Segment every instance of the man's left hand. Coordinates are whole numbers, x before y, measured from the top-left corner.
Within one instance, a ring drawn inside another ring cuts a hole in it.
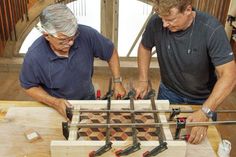
[[[191,130],[190,136],[188,142],[192,144],[198,144],[202,142],[205,138],[207,135],[207,131],[208,127],[206,126],[195,126],[197,127],[192,127]],[[199,110],[193,113],[187,118],[187,122],[208,122],[209,120],[201,110]]]

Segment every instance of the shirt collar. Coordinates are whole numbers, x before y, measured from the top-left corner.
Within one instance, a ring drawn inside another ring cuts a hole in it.
[[[64,59],[68,57],[63,57],[56,55],[52,49],[51,48],[48,41],[46,41],[47,43],[47,48],[49,52],[49,57],[51,61],[53,61],[57,59]],[[71,47],[69,51],[70,51],[69,54],[68,58],[71,56],[75,53],[76,49],[78,49],[79,45],[78,47],[79,41],[78,42],[79,37],[79,35],[75,40],[73,45]]]

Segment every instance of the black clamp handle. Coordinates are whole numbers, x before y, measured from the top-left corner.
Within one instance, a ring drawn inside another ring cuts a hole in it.
[[[115,152],[116,156],[126,156],[137,151],[141,149],[140,145],[141,145],[139,142],[123,150],[119,150]]]
[[[168,142],[164,142],[162,143],[158,146],[154,148],[154,149],[150,151],[145,151],[147,152],[143,153],[143,157],[146,157],[155,156],[160,153],[166,150],[167,148],[168,150],[167,143]]]
[[[101,156],[103,154],[108,151],[112,148],[112,142],[110,142],[106,144],[100,148],[96,151],[93,151],[89,153],[89,157]]]

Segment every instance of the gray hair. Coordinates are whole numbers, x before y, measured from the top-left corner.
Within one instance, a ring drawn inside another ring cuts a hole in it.
[[[74,15],[72,12],[66,5],[62,4],[52,4],[54,5],[50,5],[43,10],[40,16],[40,20],[41,26],[44,30],[50,34],[55,35],[60,32],[69,37],[75,35],[78,26],[76,17]]]

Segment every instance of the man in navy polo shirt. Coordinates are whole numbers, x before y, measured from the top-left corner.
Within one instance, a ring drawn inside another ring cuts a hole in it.
[[[20,76],[21,86],[25,89],[26,93],[38,101],[42,102],[56,109],[61,114],[66,117],[65,111],[66,107],[71,107],[70,103],[66,100],[88,100],[95,99],[95,94],[92,82],[93,68],[94,57],[107,61],[113,77],[115,96],[119,94],[124,97],[125,93],[125,90],[122,84],[120,75],[118,54],[112,42],[100,34],[93,28],[83,25],[78,25],[76,18],[68,7],[62,4],[55,4],[47,7],[43,10],[40,16],[40,24],[39,28],[43,34],[43,36],[39,37],[30,47],[25,57]]]
[[[138,52],[139,78],[139,84],[136,89],[137,93],[136,97],[143,97],[146,93],[148,89],[148,70],[150,62],[152,48],[155,47],[157,52],[158,60],[160,68],[161,80],[157,99],[168,99],[171,104],[201,104],[202,108],[192,114],[188,117],[187,121],[198,122],[204,122],[209,120],[215,114],[213,114],[216,109],[226,97],[234,89],[236,77],[236,68],[233,53],[223,27],[215,18],[207,14],[193,9],[191,4],[191,0],[155,0],[155,7],[157,14],[153,15],[149,21],[142,37]],[[192,127],[189,142],[194,144],[198,144],[206,137],[207,131],[207,127]]]

